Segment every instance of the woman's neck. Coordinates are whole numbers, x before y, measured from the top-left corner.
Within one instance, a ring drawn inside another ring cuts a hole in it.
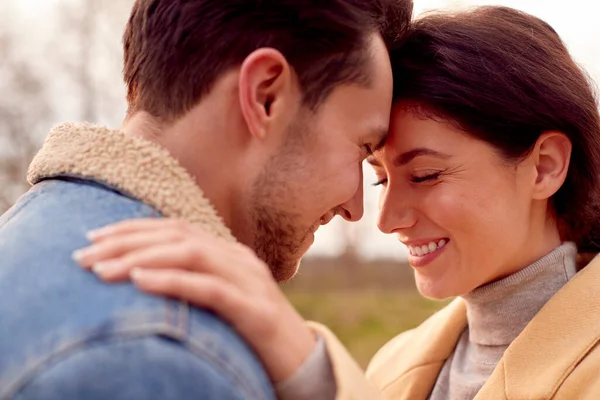
[[[499,281],[507,277],[515,274],[534,263],[560,246],[562,242],[557,224],[555,220],[549,218],[545,212],[544,215],[537,219],[541,222],[531,226],[526,240],[521,247],[521,251],[515,257],[511,259],[511,264],[504,267],[498,275],[492,281],[486,282],[483,286]]]
[[[516,338],[530,321],[551,297],[566,284],[568,280],[576,274],[576,265],[577,247],[572,243],[565,243],[517,272],[493,283],[481,287],[463,296],[467,306],[467,314],[469,326],[470,340],[480,345],[506,345]]]

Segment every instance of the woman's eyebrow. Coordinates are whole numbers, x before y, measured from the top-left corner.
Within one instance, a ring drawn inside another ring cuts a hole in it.
[[[450,155],[443,153],[427,148],[417,148],[401,154],[395,157],[393,164],[396,167],[404,165],[408,163],[417,157],[422,156],[432,156],[444,159],[447,159],[451,157]]]
[[[450,155],[443,153],[427,148],[417,148],[401,154],[395,157],[393,164],[396,168],[397,167],[405,165],[416,158],[420,156],[432,156],[444,159],[447,159],[451,157]],[[380,167],[382,166],[381,162],[377,160],[374,156],[371,156],[366,159],[366,161],[373,166]]]

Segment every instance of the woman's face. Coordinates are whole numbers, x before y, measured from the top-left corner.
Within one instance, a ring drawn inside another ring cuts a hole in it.
[[[537,210],[538,206],[532,198],[535,182],[529,162],[509,163],[491,146],[464,133],[451,125],[422,116],[398,103],[393,110],[390,135],[385,147],[368,160],[373,166],[381,185],[379,227],[383,233],[394,233],[410,249],[409,262],[414,269],[418,289],[424,296],[440,299],[464,294],[480,286],[506,276],[536,260],[540,255],[545,216]]]

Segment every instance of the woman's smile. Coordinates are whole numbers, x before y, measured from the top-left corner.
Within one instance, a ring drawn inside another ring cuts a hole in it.
[[[408,260],[410,265],[414,267],[423,267],[429,264],[444,252],[449,244],[449,238],[439,238],[441,239],[423,240],[415,240],[404,243],[407,247],[409,251],[409,255]]]

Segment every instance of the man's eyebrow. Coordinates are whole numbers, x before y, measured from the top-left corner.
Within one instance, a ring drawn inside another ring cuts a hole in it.
[[[400,166],[405,165],[414,159],[420,156],[432,156],[444,159],[447,159],[451,157],[450,155],[426,148],[417,148],[410,151],[401,154],[395,157],[393,164],[396,168]],[[369,164],[376,167],[380,167],[382,166],[381,162],[377,160],[374,156],[369,156],[366,160]]]

